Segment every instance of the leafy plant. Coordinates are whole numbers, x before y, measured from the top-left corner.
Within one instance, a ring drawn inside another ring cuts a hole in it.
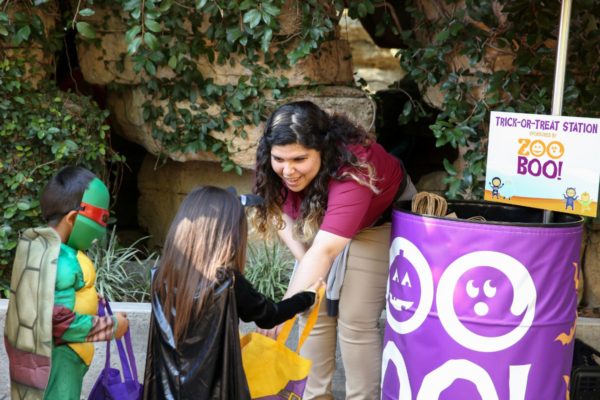
[[[255,287],[258,291],[272,299],[277,301],[282,299],[290,279],[294,263],[293,257],[287,248],[281,242],[277,241],[270,242],[263,241],[255,243],[248,244],[248,253],[247,262],[245,270],[245,276]]]
[[[468,0],[462,4],[458,1],[433,1],[438,18],[426,17],[422,1],[407,1],[406,10],[413,16],[415,29],[400,33],[408,48],[400,51],[400,61],[409,78],[418,84],[423,94],[438,90],[443,98],[439,107],[442,111],[431,128],[439,146],[449,143],[459,151],[459,164],[444,161],[448,173],[449,197],[480,198],[483,194],[489,115],[491,110],[549,114],[553,87],[557,37],[561,4],[557,1],[539,3],[526,0],[506,1]],[[569,49],[563,106],[565,115],[596,117],[600,114],[597,98],[600,93],[600,82],[598,76],[598,25],[600,10],[593,0],[581,0],[574,3],[571,19]],[[408,120],[420,110],[412,104],[404,106],[403,121]]]
[[[96,288],[99,293],[110,301],[134,301],[141,302],[150,300],[151,269],[155,266],[159,259],[155,252],[141,259],[143,252],[136,246],[148,237],[141,238],[129,246],[123,247],[118,244],[118,240],[114,227],[105,243],[97,243],[88,251],[88,255],[92,260],[96,268]]]
[[[108,112],[100,110],[89,98],[61,92],[54,88],[48,88],[44,91],[34,90],[19,80],[23,70],[20,62],[3,59],[0,63],[0,152],[0,214],[3,218],[0,227],[0,277],[7,279],[7,266],[11,263],[19,232],[25,228],[43,224],[39,207],[39,196],[43,187],[52,175],[62,166],[77,164],[88,168],[107,182],[110,173],[107,161],[121,162],[121,158],[110,149],[107,135],[109,128],[104,122]]]
[[[224,170],[242,173],[242,169],[231,160],[231,153],[238,151],[217,132],[231,132],[245,139],[247,134],[242,127],[260,124],[270,110],[265,98],[280,99],[290,93],[287,78],[274,73],[278,69],[285,69],[318,50],[320,43],[333,36],[338,12],[343,8],[343,1],[229,0],[164,1],[148,0],[78,0],[72,19],[81,39],[92,45],[98,45],[97,31],[106,29],[98,19],[89,19],[99,7],[111,10],[122,19],[126,29],[123,38],[127,46],[127,53],[121,54],[120,68],[132,64],[141,82],[137,86],[149,99],[143,104],[143,118],[152,128],[152,134],[166,154],[210,152],[218,157]],[[213,64],[214,71],[223,66],[238,66],[247,70],[236,82],[219,83],[199,71],[198,64]],[[279,17],[285,4],[295,5],[298,18],[294,31],[282,31]],[[118,90],[120,85],[113,85],[113,89]]]

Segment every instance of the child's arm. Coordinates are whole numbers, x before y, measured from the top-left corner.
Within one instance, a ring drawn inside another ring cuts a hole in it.
[[[276,303],[254,289],[250,282],[245,279],[242,274],[236,272],[234,286],[239,317],[245,322],[254,321],[260,328],[269,329],[291,318],[298,313],[304,311],[314,304],[316,294],[311,291],[306,291],[300,292],[289,298]]]
[[[80,290],[86,286],[79,256],[70,248],[62,246],[58,261],[53,312],[53,335],[57,343],[70,343],[89,342],[110,340],[114,337],[118,338],[124,334],[128,327],[126,316],[118,313],[114,316],[99,316],[76,312],[76,292]],[[88,258],[84,255],[83,261]]]
[[[112,339],[118,327],[117,321],[117,317],[106,316],[102,317],[95,315],[79,314],[60,304],[55,304],[53,308],[53,335],[58,342],[74,343],[81,342],[86,342],[103,341]]]

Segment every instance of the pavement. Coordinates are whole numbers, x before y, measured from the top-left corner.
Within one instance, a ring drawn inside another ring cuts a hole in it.
[[[145,366],[148,329],[150,318],[150,303],[128,303],[112,302],[111,307],[114,312],[126,312],[130,321],[130,327],[132,335],[132,343],[136,361],[138,378],[142,383]],[[106,343],[96,343],[94,359],[84,379],[82,393],[82,399],[86,399],[105,363]],[[0,348],[0,400],[10,399],[10,386],[8,370],[8,360],[3,344]],[[333,382],[333,392],[335,399],[344,399],[345,395],[343,366],[338,351],[337,358],[337,367]],[[9,300],[0,299],[0,330],[4,332],[5,315]],[[113,343],[110,349],[111,353],[111,365],[116,368],[119,359],[116,345]],[[240,322],[241,335],[253,331],[256,326],[252,323],[246,323]],[[288,340],[288,346],[295,346],[298,339],[297,329],[293,329]]]
[[[117,303],[110,303],[114,312],[122,311],[128,314],[132,336],[133,347],[136,359],[138,377],[142,382],[146,358],[146,349],[150,311],[150,303]],[[600,349],[600,318],[593,318],[579,317],[577,321],[577,329],[576,336],[596,349]],[[84,381],[82,395],[82,399],[86,398],[100,372],[105,365],[106,343],[95,343],[96,354]],[[4,346],[0,346],[0,400],[9,399],[9,390],[8,361]],[[341,400],[345,398],[345,381],[343,367],[338,351],[336,359],[337,365],[333,382],[333,392],[335,400]],[[8,301],[0,298],[0,328],[3,333],[5,316]],[[118,361],[118,353],[114,343],[111,347],[111,362],[114,367]],[[255,329],[254,324],[241,323],[240,328],[242,335]],[[288,346],[295,346],[298,335],[296,329],[290,336]]]

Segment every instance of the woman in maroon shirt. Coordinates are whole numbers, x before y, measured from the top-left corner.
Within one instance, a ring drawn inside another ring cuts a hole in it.
[[[399,195],[410,199],[415,191],[399,160],[385,151],[364,129],[353,124],[347,117],[337,114],[330,115],[311,102],[301,101],[286,104],[277,109],[268,120],[257,150],[255,192],[265,198],[265,204],[257,209],[254,221],[258,231],[266,234],[275,229],[298,261],[285,297],[293,295],[322,277],[328,277],[328,302],[324,302],[317,324],[303,348],[303,354],[314,361],[304,398],[331,398],[331,382],[334,370],[337,332],[346,376],[346,395],[348,399],[379,399],[381,362],[381,340],[378,323],[384,305],[389,262],[388,258],[390,230],[390,223],[380,224],[381,217]]]

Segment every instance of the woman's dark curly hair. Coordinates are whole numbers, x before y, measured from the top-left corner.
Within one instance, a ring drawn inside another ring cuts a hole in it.
[[[253,219],[254,224],[260,233],[268,233],[271,228],[281,229],[285,226],[282,217],[282,208],[287,192],[280,178],[271,168],[271,150],[273,146],[296,144],[318,151],[321,158],[321,166],[318,173],[305,189],[305,195],[300,208],[300,217],[295,224],[293,230],[296,237],[304,241],[311,240],[318,229],[327,206],[328,196],[328,186],[330,179],[341,179],[347,177],[376,191],[374,170],[369,163],[361,162],[346,146],[350,144],[368,145],[373,138],[362,128],[352,123],[346,116],[338,114],[330,115],[310,101],[298,101],[282,105],[272,113],[266,122],[264,132],[258,144],[256,160],[256,177],[253,191],[265,199],[264,205],[258,207]],[[340,173],[341,166],[353,166],[345,169]]]

